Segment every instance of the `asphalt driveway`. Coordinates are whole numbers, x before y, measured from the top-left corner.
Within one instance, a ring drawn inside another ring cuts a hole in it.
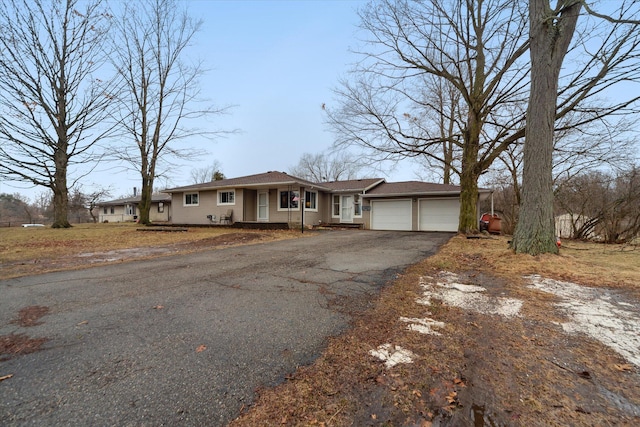
[[[360,231],[329,231],[313,237],[201,252],[192,254],[0,281],[0,336],[13,333],[35,338],[49,338],[41,351],[0,361],[0,376],[12,374],[11,378],[0,382],[0,425],[223,425],[235,417],[243,406],[250,405],[257,387],[275,385],[301,365],[311,363],[323,349],[326,338],[346,329],[353,314],[367,308],[380,289],[408,266],[434,253],[452,234]],[[50,308],[38,326],[22,327],[13,322],[22,308],[36,305]]]

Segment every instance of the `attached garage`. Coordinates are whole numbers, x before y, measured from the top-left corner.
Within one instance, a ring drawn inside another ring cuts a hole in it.
[[[412,230],[412,199],[394,199],[390,200],[371,200],[371,229],[376,230],[387,230],[408,231]]]
[[[458,198],[449,198],[445,199],[422,199],[419,201],[418,214],[420,231],[445,231],[456,232],[458,229],[460,203]]]

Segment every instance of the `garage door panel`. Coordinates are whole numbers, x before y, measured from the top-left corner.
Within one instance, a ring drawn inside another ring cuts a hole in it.
[[[389,230],[408,231],[412,230],[412,203],[410,199],[404,200],[377,200],[371,202],[371,228],[375,230]]]
[[[455,232],[458,230],[459,216],[459,199],[422,199],[419,203],[419,229],[423,231],[446,231]]]

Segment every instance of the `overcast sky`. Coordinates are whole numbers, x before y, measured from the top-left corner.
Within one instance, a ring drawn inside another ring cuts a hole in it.
[[[332,102],[332,91],[340,77],[346,73],[355,56],[348,51],[355,44],[358,20],[357,9],[366,4],[363,0],[303,1],[192,0],[188,3],[191,15],[203,20],[202,32],[198,33],[192,56],[203,60],[208,71],[201,81],[204,96],[220,106],[233,105],[228,115],[213,118],[209,128],[240,131],[213,142],[197,137],[191,143],[208,151],[197,163],[186,163],[174,173],[169,182],[158,182],[159,186],[191,185],[190,174],[191,169],[205,167],[217,161],[221,164],[223,173],[229,178],[265,172],[271,170],[286,171],[297,163],[304,152],[317,153],[327,150],[332,144],[332,134],[324,123],[322,104]],[[137,175],[129,172],[127,181],[120,184],[124,193],[140,182]]]
[[[297,163],[303,153],[320,153],[330,148],[333,136],[324,121],[322,104],[333,105],[334,97],[332,90],[357,58],[350,50],[358,47],[358,9],[366,5],[367,0],[184,0],[192,16],[203,20],[202,31],[196,35],[195,45],[189,52],[189,60],[203,60],[207,72],[200,81],[203,95],[218,106],[235,105],[228,115],[216,117],[210,122],[198,126],[214,130],[239,130],[239,132],[212,142],[201,138],[193,138],[188,145],[208,151],[196,161],[184,162],[172,168],[169,180],[156,180],[156,188],[191,184],[190,173],[193,169],[206,167],[216,161],[220,163],[223,174],[229,178],[275,170],[287,171]],[[113,198],[130,195],[134,186],[140,188],[140,173],[113,168],[114,164],[103,164],[89,176],[83,179],[83,191],[89,192],[96,186],[111,187]],[[389,182],[417,179],[417,169],[408,161],[385,176]],[[0,192],[11,193],[19,192],[31,197],[49,190],[42,188],[28,189],[5,181],[0,183]]]
[[[356,11],[367,3],[363,0],[306,0],[302,1],[240,0],[188,0],[187,5],[192,16],[203,20],[202,31],[197,34],[194,47],[189,51],[190,60],[202,59],[207,70],[201,81],[202,94],[218,106],[234,105],[229,114],[217,117],[200,127],[226,130],[239,129],[238,133],[211,142],[202,138],[194,138],[188,145],[207,150],[209,154],[193,162],[184,162],[173,170],[170,181],[159,180],[156,186],[190,185],[190,170],[219,162],[226,177],[235,177],[274,170],[285,171],[296,165],[303,153],[319,153],[329,149],[333,141],[331,132],[324,123],[322,103],[330,104],[339,78],[345,75],[355,58],[349,49],[357,45],[356,33],[359,20]],[[140,174],[113,169],[113,164],[104,164],[83,180],[83,190],[89,193],[93,185],[112,186],[114,197],[130,194],[133,187],[140,187]],[[5,181],[0,184],[0,192],[20,192],[30,197],[48,190],[44,188],[24,189]],[[416,179],[416,175],[404,167],[401,172],[389,174],[388,180]]]

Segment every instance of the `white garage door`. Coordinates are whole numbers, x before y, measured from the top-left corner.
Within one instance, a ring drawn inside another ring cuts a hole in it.
[[[375,230],[397,230],[408,231],[412,230],[412,203],[410,199],[404,200],[373,200],[371,203],[371,228]]]
[[[460,205],[458,199],[422,199],[419,203],[419,229],[422,231],[447,231],[454,232],[458,230],[459,214]]]

